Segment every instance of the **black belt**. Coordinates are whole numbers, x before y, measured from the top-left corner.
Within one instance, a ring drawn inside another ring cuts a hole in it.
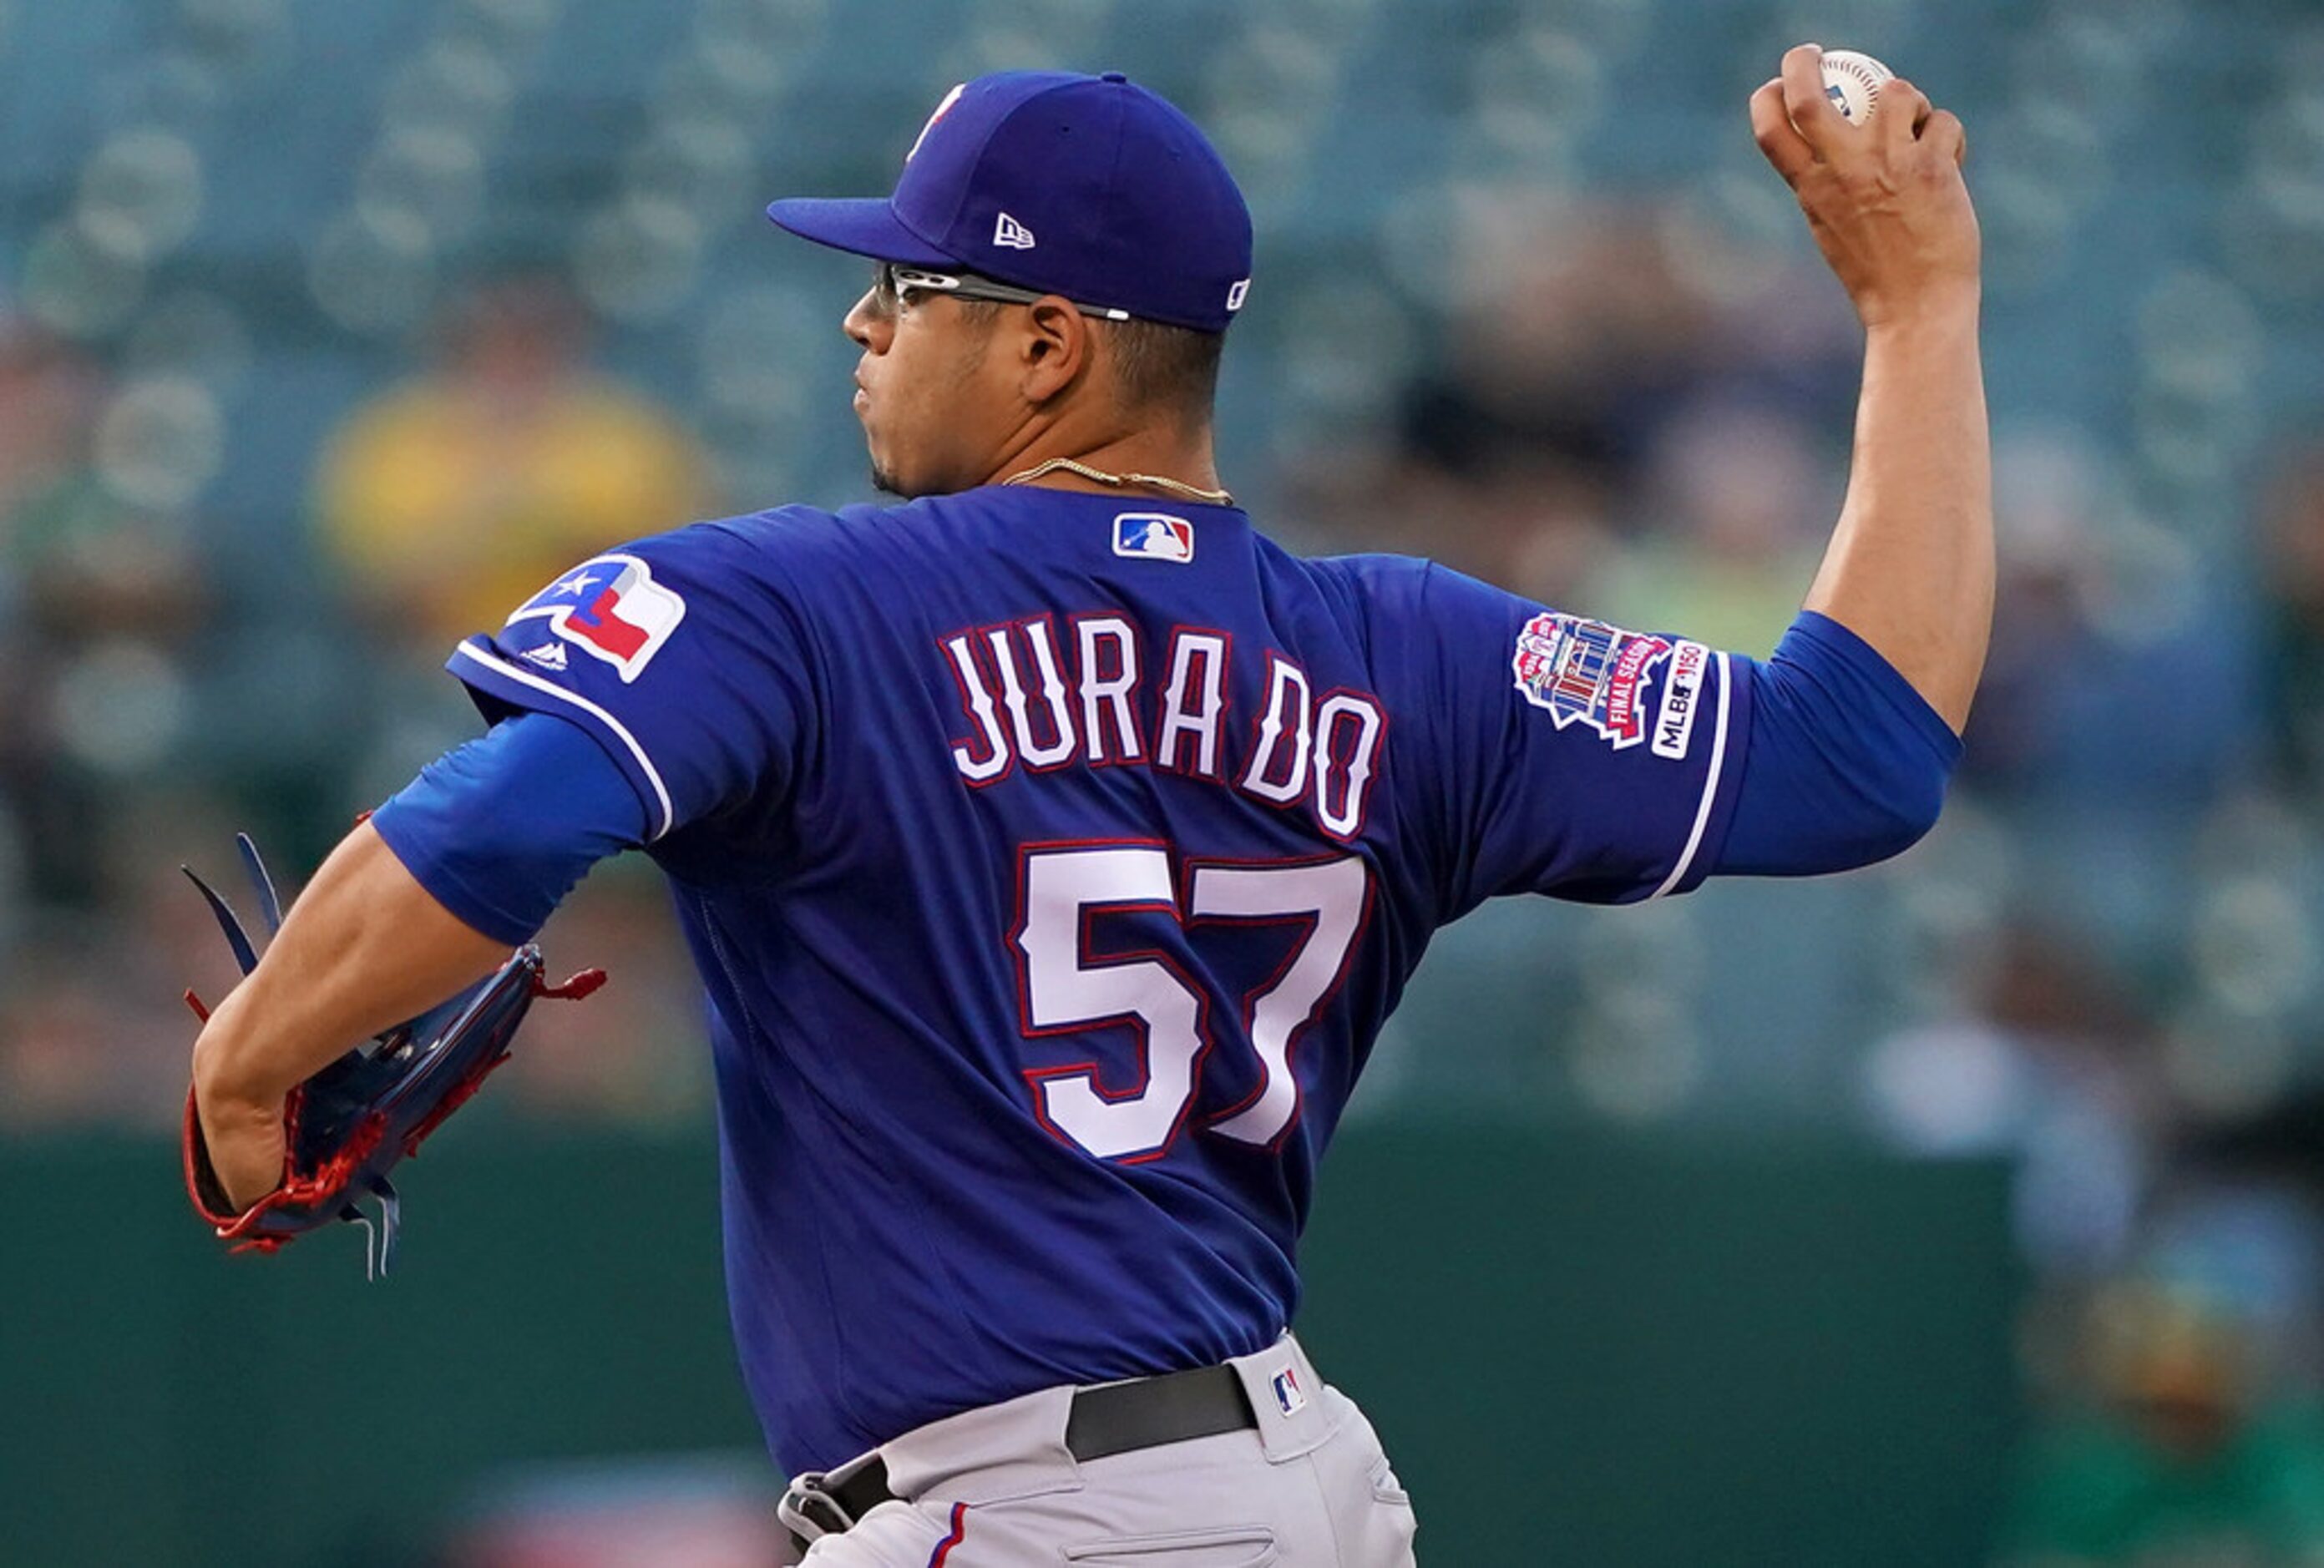
[[[1084,1462],[1124,1453],[1255,1427],[1259,1425],[1238,1373],[1230,1366],[1212,1366],[1075,1391],[1065,1436],[1065,1447],[1076,1461]],[[813,1475],[793,1481],[784,1504],[828,1535],[844,1531],[877,1506],[894,1499],[883,1459],[875,1454],[863,1467],[834,1486]]]

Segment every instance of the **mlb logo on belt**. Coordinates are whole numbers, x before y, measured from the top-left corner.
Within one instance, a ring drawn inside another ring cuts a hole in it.
[[[1286,1416],[1295,1414],[1305,1407],[1306,1398],[1299,1385],[1295,1368],[1286,1367],[1271,1377],[1270,1385],[1279,1409]]]
[[[1114,520],[1113,553],[1120,557],[1189,563],[1193,558],[1194,544],[1194,527],[1187,520],[1166,514],[1145,512],[1120,513]]]
[[[550,586],[509,618],[511,624],[529,619],[547,619],[552,631],[566,642],[615,668],[624,684],[634,681],[684,618],[685,602],[677,592],[654,581],[647,563],[633,556],[613,554],[595,558]]]

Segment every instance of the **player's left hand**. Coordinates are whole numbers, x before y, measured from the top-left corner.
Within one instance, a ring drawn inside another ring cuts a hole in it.
[[[189,1196],[198,1215],[236,1250],[273,1250],[308,1231],[345,1219],[374,1226],[361,1201],[378,1199],[375,1254],[367,1247],[367,1269],[387,1270],[401,1208],[388,1173],[466,1102],[502,1062],[534,998],[587,996],[604,978],[601,971],[583,971],[558,987],[545,983],[539,950],[529,944],[510,951],[433,902],[371,827],[358,826],[286,921],[257,850],[245,835],[237,840],[266,928],[276,935],[263,956],[226,899],[188,870],[210,906],[245,978],[214,1011],[186,993],[205,1025],[196,1043],[181,1153]],[[392,1000],[473,970],[481,955],[499,957],[498,967],[354,1048],[342,1048],[293,1081],[281,1065],[326,1055],[307,1041],[340,1038],[367,1025]],[[383,947],[400,942],[407,971],[382,963],[330,965],[325,956],[348,948],[347,933]],[[375,912],[401,899],[424,917],[382,922]]]
[[[1866,125],[1850,125],[1827,97],[1821,76],[1821,50],[1803,44],[1784,54],[1780,76],[1759,88],[1750,101],[1751,121],[1761,150],[1795,193],[1824,258],[1845,287],[1867,327],[1975,305],[1978,289],[1980,237],[1962,171],[1967,136],[1958,117],[1932,107],[1925,95],[1900,76],[1882,84],[1877,109]]]
[[[284,1106],[281,1100],[267,1103],[234,1096],[213,1082],[206,1091],[197,1088],[196,1107],[212,1169],[233,1213],[238,1215],[281,1184],[285,1171],[287,1154]]]

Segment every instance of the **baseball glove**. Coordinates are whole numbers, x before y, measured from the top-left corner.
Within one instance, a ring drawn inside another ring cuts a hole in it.
[[[231,1209],[210,1164],[192,1093],[189,1094],[182,1137],[188,1191],[197,1212],[235,1251],[272,1252],[309,1231],[343,1220],[366,1230],[366,1277],[384,1276],[392,1259],[401,1204],[387,1173],[457,1110],[509,1056],[509,1044],[536,996],[578,1000],[604,982],[604,971],[586,969],[557,986],[545,984],[538,947],[520,946],[498,971],[452,998],[339,1057],[291,1091],[285,1102],[287,1169],[278,1188],[239,1214]],[[189,868],[182,868],[208,902],[244,975],[257,966],[257,951],[229,904]],[[244,834],[236,840],[269,934],[281,927],[281,909],[271,881],[251,839]],[[376,1223],[358,1204],[366,1194],[379,1203]],[[189,989],[185,1000],[206,1022],[209,1011]]]

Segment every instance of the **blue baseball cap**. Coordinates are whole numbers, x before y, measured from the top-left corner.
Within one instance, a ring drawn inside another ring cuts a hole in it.
[[[1252,225],[1240,191],[1206,136],[1174,106],[1119,73],[1001,72],[953,88],[923,127],[890,198],[778,200],[766,210],[777,226],[827,246],[899,264],[972,273],[1157,321],[1213,332],[1223,331],[1242,305],[1251,275]]]

